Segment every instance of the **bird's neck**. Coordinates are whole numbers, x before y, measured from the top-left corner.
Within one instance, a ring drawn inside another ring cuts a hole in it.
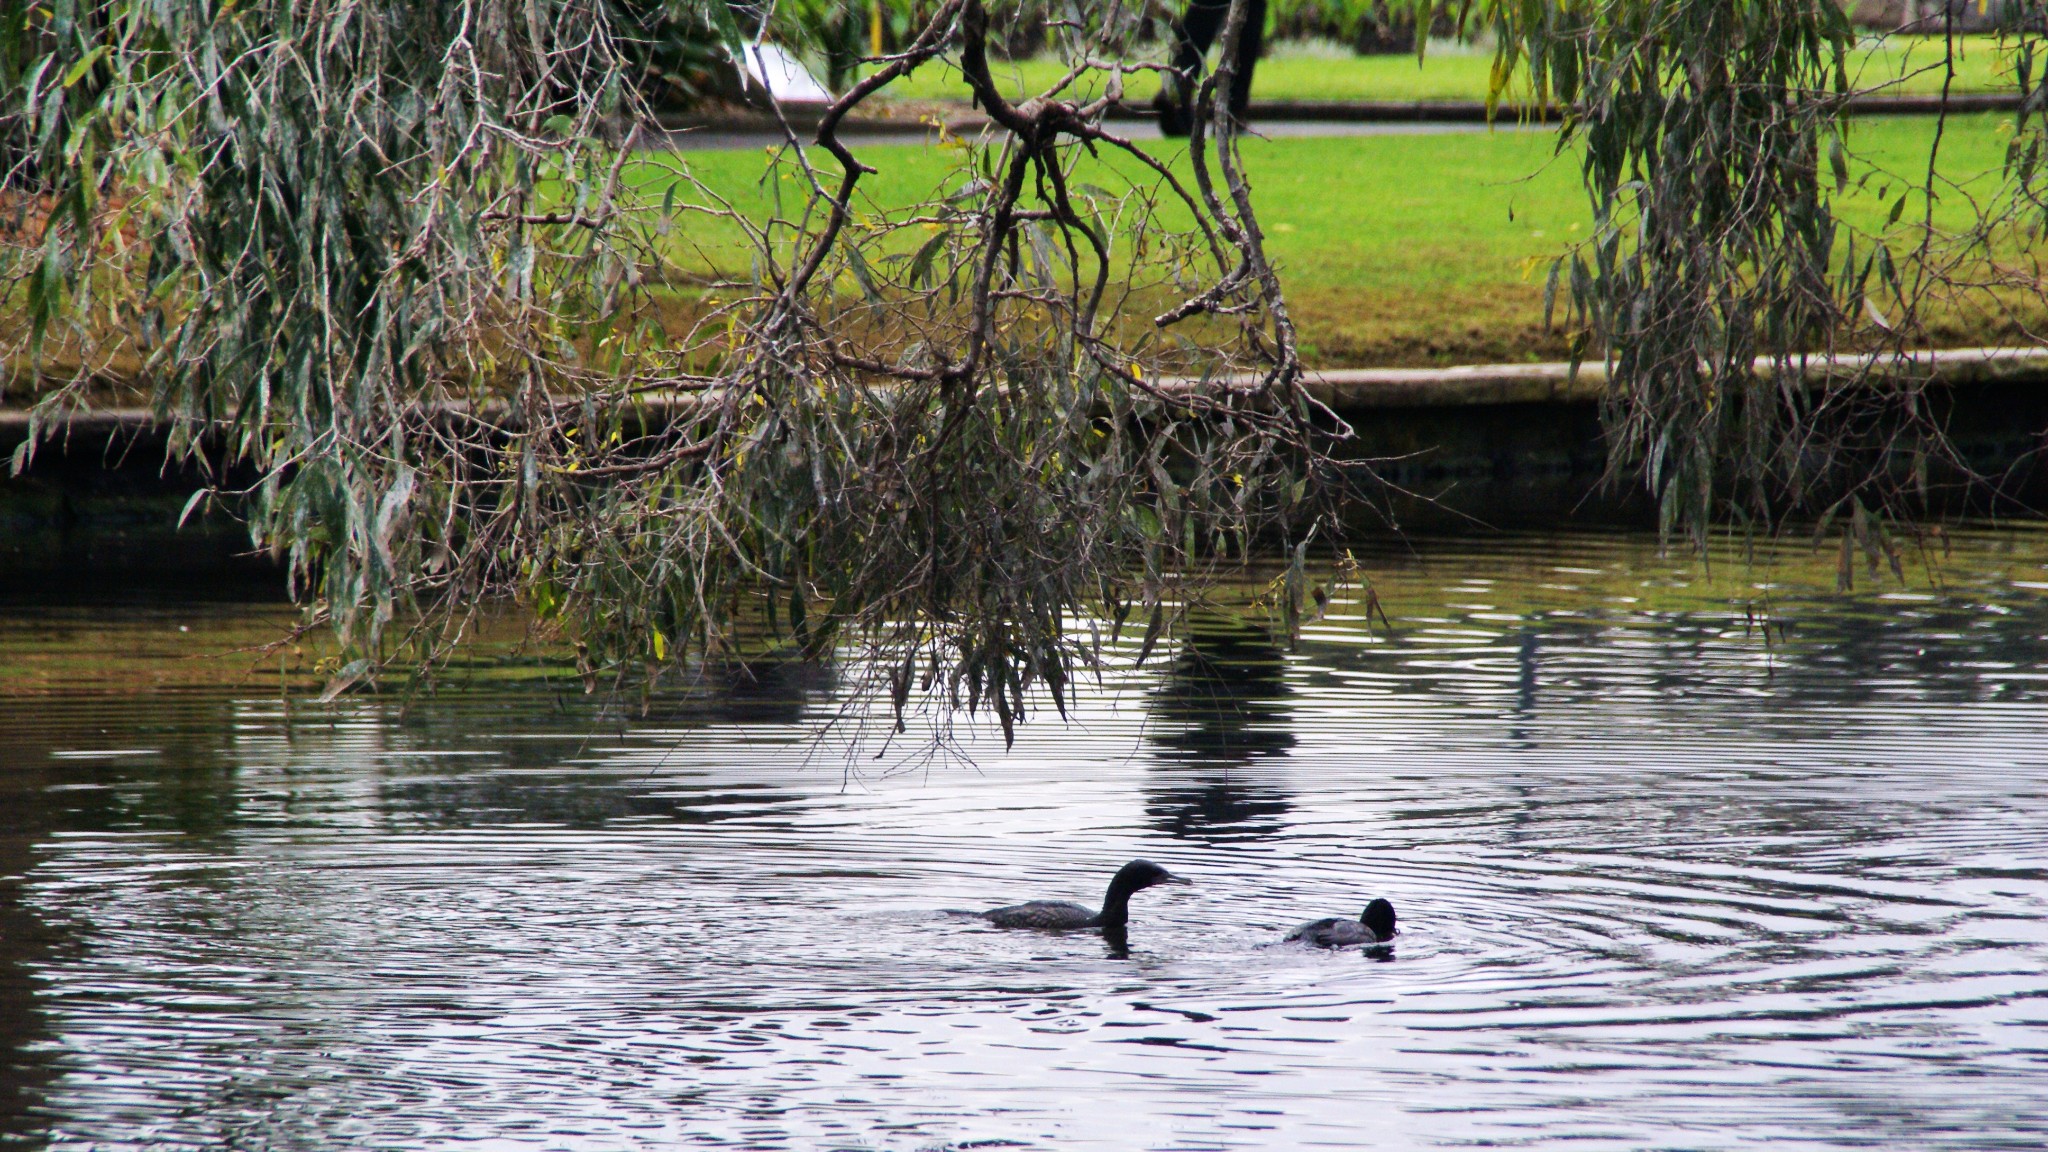
[[[1128,909],[1129,899],[1135,889],[1117,880],[1113,880],[1106,892],[1101,910],[1097,918],[1102,926],[1121,926],[1127,924],[1129,916]]]

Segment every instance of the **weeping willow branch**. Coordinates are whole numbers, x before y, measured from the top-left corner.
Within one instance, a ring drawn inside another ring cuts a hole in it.
[[[47,57],[10,115],[34,144],[11,168],[10,303],[31,317],[29,343],[81,350],[76,375],[42,402],[45,415],[90,401],[90,379],[116,356],[134,356],[180,451],[199,456],[202,438],[259,476],[240,496],[257,544],[287,558],[296,592],[349,646],[331,690],[370,678],[393,660],[432,664],[467,636],[478,605],[517,597],[597,682],[652,678],[689,662],[857,647],[890,709],[990,710],[1008,733],[1040,692],[1059,709],[1128,622],[1154,638],[1186,586],[1268,539],[1304,540],[1318,522],[1307,482],[1336,423],[1308,401],[1277,277],[1264,255],[1232,124],[1205,94],[1212,135],[1183,168],[1102,126],[1128,60],[1150,17],[1140,5],[1115,2],[1052,29],[1073,78],[1105,69],[1109,93],[1081,102],[1054,90],[1011,104],[989,76],[987,46],[1015,13],[944,0],[824,114],[814,140],[776,151],[758,195],[701,180],[683,157],[634,147],[646,111],[628,77],[635,46],[604,1],[255,0],[236,6],[100,3],[89,27],[44,19],[28,37]],[[948,145],[957,162],[940,186],[901,202],[869,191],[879,166],[841,138],[845,118],[914,68],[960,67],[1000,131]],[[739,26],[722,3],[698,14],[736,49]]]
[[[1594,215],[1594,233],[1554,263],[1544,291],[1546,314],[1563,309],[1577,356],[1604,357],[1610,382],[1603,404],[1611,481],[1629,477],[1648,489],[1665,533],[1686,531],[1701,545],[1710,526],[1724,517],[1766,528],[1786,516],[1926,508],[1929,460],[1966,474],[1922,397],[1925,381],[1908,366],[1938,294],[1956,298],[1966,277],[1937,221],[1939,128],[1922,179],[1887,174],[1856,155],[1844,111],[1856,89],[1847,64],[1857,36],[1837,0],[1492,0],[1448,5],[1422,0],[1413,7],[1492,34],[1496,47],[1492,100],[1525,82],[1537,101],[1562,106],[1560,156],[1577,156]],[[1824,389],[1803,388],[1802,361],[1839,352],[1886,352],[1867,373]],[[1858,231],[1837,210],[1844,195],[1897,192],[1886,226]],[[1922,197],[1919,237],[1902,236],[1901,215],[1916,184]]]

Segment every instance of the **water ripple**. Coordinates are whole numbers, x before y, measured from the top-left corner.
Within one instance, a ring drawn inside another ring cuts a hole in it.
[[[190,684],[184,637],[233,634],[275,614],[0,612],[0,789],[0,1142],[103,1149],[248,1147],[1200,1148],[1512,1145],[2038,1148],[2048,1136],[2048,581],[2040,534],[1962,537],[1940,584],[1836,597],[1795,558],[1765,574],[1723,562],[1717,575],[1632,538],[1591,536],[1435,546],[1369,560],[1392,636],[1343,592],[1293,651],[1245,621],[1205,620],[1191,650],[1090,697],[1071,725],[1031,725],[1010,755],[989,734],[965,734],[976,761],[884,766],[810,740],[838,705],[817,679],[665,703],[645,718],[533,686],[450,692],[421,706],[354,700],[319,709],[237,683]],[[1116,864],[1140,854],[1197,882],[1138,896],[1127,958],[1096,937],[1003,932],[942,912],[1044,896],[1093,901]],[[1393,958],[1274,945],[1299,920],[1355,912],[1373,894],[1396,901],[1404,931]],[[123,665],[124,691],[93,679],[91,652]]]

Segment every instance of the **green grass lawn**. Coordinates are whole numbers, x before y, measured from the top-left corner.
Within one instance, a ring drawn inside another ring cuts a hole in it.
[[[1575,155],[1557,156],[1552,132],[1499,130],[1440,134],[1252,140],[1244,148],[1258,208],[1310,357],[1322,366],[1451,363],[1560,356],[1562,340],[1541,327],[1541,295],[1549,261],[1587,233],[1590,217]],[[1878,194],[1901,185],[1888,168],[1910,175],[1923,171],[1933,122],[1926,118],[1871,118],[1852,124],[1850,142],[1870,180],[1839,199],[1838,212],[1865,229],[1883,226],[1891,203]],[[881,169],[866,185],[869,210],[887,212],[955,179],[956,154],[920,145],[860,149],[860,159]],[[1943,171],[1955,177],[1992,170],[2001,162],[2009,117],[1982,115],[1953,119],[1943,140]],[[700,178],[748,212],[766,212],[762,152],[689,153],[686,161]],[[731,232],[685,218],[679,236],[699,249],[693,260],[717,264],[720,252],[736,253]],[[1945,335],[1951,343],[1993,339],[1998,334],[1962,329]],[[1940,206],[1950,220],[1962,220],[1962,196]],[[1107,186],[1116,178],[1097,171],[1083,175]],[[1915,196],[1908,207],[1917,216],[1923,203]]]
[[[1259,64],[1255,78],[1256,99],[1430,101],[1483,100],[1488,93],[1492,52],[1454,43],[1433,44],[1421,63],[1409,55],[1360,57],[1330,45],[1276,44]],[[1856,86],[1901,94],[1938,94],[1943,83],[1943,45],[1940,38],[1895,36],[1862,44],[1852,60],[1851,80]],[[1954,91],[1985,92],[2011,84],[2007,65],[1992,37],[1962,37]],[[889,91],[891,98],[924,101],[961,101],[969,94],[958,70],[937,62],[896,83]],[[1020,61],[994,61],[998,79],[1014,94],[1038,93],[1056,82],[1066,69],[1061,62],[1047,57]],[[1156,73],[1145,73],[1126,80],[1127,99],[1148,101],[1157,89]],[[1511,90],[1511,97],[1526,96],[1526,78]]]

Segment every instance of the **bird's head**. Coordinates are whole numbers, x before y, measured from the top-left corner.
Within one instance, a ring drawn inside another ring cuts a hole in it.
[[[1373,933],[1376,938],[1383,941],[1392,938],[1396,933],[1396,914],[1391,902],[1384,898],[1375,898],[1364,909],[1360,919],[1362,924]]]
[[[1130,862],[1120,869],[1114,881],[1115,886],[1126,891],[1135,891],[1161,884],[1186,884],[1191,882],[1186,879],[1172,874],[1162,867],[1147,860],[1139,859]]]

